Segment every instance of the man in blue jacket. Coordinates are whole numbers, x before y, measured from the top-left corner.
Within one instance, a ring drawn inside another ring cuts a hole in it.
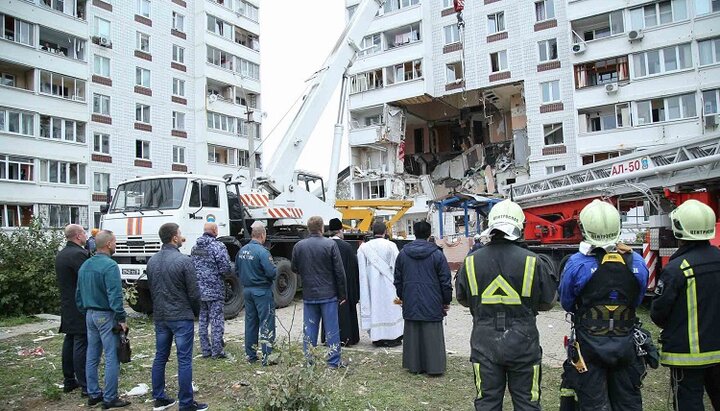
[[[431,225],[423,220],[414,224],[416,240],[404,246],[396,259],[394,275],[394,283],[398,297],[402,304],[404,323],[403,366],[412,373],[426,373],[430,375],[443,375],[446,369],[446,355],[442,319],[447,313],[452,297],[451,277],[448,262],[442,251],[436,244],[428,242],[431,230]]]
[[[275,307],[272,288],[272,284],[276,277],[276,270],[270,253],[263,245],[266,239],[266,231],[264,225],[260,222],[255,222],[252,226],[252,240],[239,251],[236,258],[236,269],[244,289],[245,315],[245,349],[247,361],[253,363],[257,361],[258,335],[262,344],[262,365],[268,365],[275,337]]]
[[[644,370],[642,359],[637,356],[633,336],[637,321],[635,310],[641,303],[646,289],[648,270],[641,256],[618,242],[621,228],[620,216],[616,208],[610,204],[599,200],[595,200],[583,208],[579,216],[584,241],[580,245],[580,250],[569,258],[562,274],[559,288],[560,302],[566,311],[573,314],[576,340],[588,371],[583,372],[566,361],[563,378],[568,387],[575,390],[580,410],[642,410],[641,381]],[[572,360],[578,362],[579,356]]]

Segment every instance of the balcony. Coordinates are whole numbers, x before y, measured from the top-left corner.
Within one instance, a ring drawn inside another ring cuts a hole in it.
[[[260,52],[260,48],[259,37],[255,34],[247,30],[241,28],[235,25],[234,41],[239,44],[254,51]]]
[[[41,26],[39,32],[39,46],[41,50],[58,56],[80,61],[86,61],[86,40]]]
[[[259,94],[250,92],[242,88],[234,86],[208,78],[207,87],[208,104],[217,104],[218,110],[222,111],[227,114],[238,115],[238,109],[242,109],[243,115],[247,108],[257,108],[258,104]],[[214,107],[212,111],[217,111]]]

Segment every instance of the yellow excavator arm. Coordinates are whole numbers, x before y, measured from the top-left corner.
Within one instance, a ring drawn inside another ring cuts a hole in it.
[[[351,220],[359,221],[355,228],[361,231],[369,231],[375,215],[376,210],[396,211],[390,220],[386,221],[387,230],[391,232],[392,227],[415,203],[410,200],[336,200],[335,205],[336,209],[342,213],[343,225],[347,228],[351,227],[345,223]]]

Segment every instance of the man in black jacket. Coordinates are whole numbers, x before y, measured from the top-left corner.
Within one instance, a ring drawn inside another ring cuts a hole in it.
[[[687,200],[670,214],[673,233],[679,241],[679,248],[672,256],[660,275],[651,309],[651,317],[654,323],[663,329],[660,339],[662,346],[660,363],[671,368],[671,383],[674,394],[673,404],[676,410],[687,411],[705,410],[702,391],[706,391],[715,410],[720,410],[720,314],[720,301],[717,297],[717,291],[720,287],[720,249],[709,242],[716,236],[716,217],[711,207],[694,200]]]
[[[156,338],[156,353],[152,368],[152,378],[154,405],[153,409],[157,411],[172,407],[177,402],[165,394],[165,370],[173,340],[175,340],[178,363],[179,406],[181,411],[191,411],[206,410],[209,406],[194,401],[192,386],[192,357],[194,338],[194,319],[199,315],[201,299],[195,269],[191,258],[181,253],[179,248],[185,240],[177,224],[167,222],[160,227],[159,236],[163,244],[162,249],[149,260],[147,266],[147,273],[153,305],[153,316]]]
[[[59,332],[65,334],[62,351],[62,367],[64,379],[63,391],[67,393],[72,391],[79,387],[82,389],[82,396],[87,396],[87,389],[85,373],[87,342],[87,335],[85,317],[78,309],[75,303],[78,276],[78,272],[81,266],[88,258],[88,251],[84,249],[87,238],[84,229],[78,225],[72,224],[65,227],[66,246],[57,254],[55,264],[56,276],[61,298],[61,322]]]
[[[401,302],[404,320],[403,367],[414,373],[426,373],[430,375],[443,375],[446,369],[446,353],[442,320],[447,313],[452,297],[451,277],[448,262],[441,249],[435,244],[427,241],[431,231],[431,225],[423,220],[413,225],[416,240],[404,246],[396,260],[394,275],[394,283],[398,297]]]

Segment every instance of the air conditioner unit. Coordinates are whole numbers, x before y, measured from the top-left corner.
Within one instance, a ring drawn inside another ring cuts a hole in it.
[[[713,114],[711,115],[707,115],[704,117],[705,121],[705,128],[713,128],[717,127],[720,122],[720,115]]]
[[[572,46],[572,49],[571,49],[574,54],[579,54],[584,53],[586,49],[586,45],[583,43],[577,43]]]
[[[632,30],[628,32],[628,40],[631,42],[643,40],[644,34],[642,30]]]
[[[605,85],[605,90],[607,94],[614,94],[618,92],[619,90],[619,84],[617,83],[610,83]]]
[[[103,46],[104,47],[111,47],[111,42],[109,38],[105,37],[99,37],[99,45]]]

